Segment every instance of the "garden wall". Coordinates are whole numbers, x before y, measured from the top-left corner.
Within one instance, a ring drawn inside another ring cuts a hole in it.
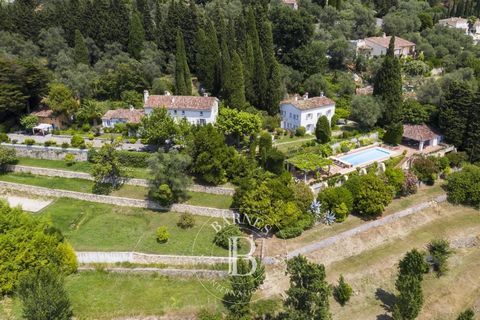
[[[0,181],[0,188],[6,189],[43,196],[63,198],[70,198],[99,203],[110,204],[120,206],[144,208],[161,211],[170,211],[182,213],[190,213],[196,215],[215,217],[223,217],[232,218],[234,214],[234,211],[227,209],[221,209],[196,206],[185,204],[173,204],[170,208],[163,207],[152,201],[111,196],[99,195],[79,192],[47,188]]]
[[[229,257],[205,256],[191,256],[169,255],[163,255],[149,254],[134,252],[76,252],[78,262],[86,264],[91,263],[116,263],[125,262],[143,264],[156,264],[179,265],[185,265],[206,264],[211,265],[229,263]]]
[[[93,177],[89,174],[84,172],[77,172],[71,171],[37,167],[26,166],[16,165],[11,165],[7,167],[7,171],[13,172],[28,173],[36,175],[56,177],[71,178],[75,178],[93,181]],[[188,188],[189,191],[213,194],[222,195],[232,195],[236,192],[233,188],[218,187],[197,185],[193,185]],[[148,181],[144,179],[139,179],[133,178],[126,181],[125,184],[137,186],[148,187],[149,185]]]
[[[199,269],[183,269],[161,268],[150,268],[146,267],[138,268],[131,268],[107,267],[100,269],[108,272],[119,273],[152,273],[159,274],[164,276],[179,277],[186,277],[205,278],[209,279],[216,278],[224,278],[228,277],[228,272],[226,271],[211,270]],[[95,271],[99,268],[89,267],[79,267],[77,271]]]
[[[83,149],[68,148],[54,147],[49,147],[34,145],[29,146],[27,145],[14,144],[6,143],[2,143],[2,146],[15,149],[18,157],[22,157],[35,158],[39,159],[54,160],[64,160],[66,154],[71,154],[75,155],[76,161],[87,161],[87,155],[88,151]]]

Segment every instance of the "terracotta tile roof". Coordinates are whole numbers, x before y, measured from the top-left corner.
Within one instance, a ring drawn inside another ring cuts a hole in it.
[[[51,118],[53,115],[53,110],[46,108],[39,110],[31,113],[31,115],[34,115],[38,117],[45,118]]]
[[[336,103],[334,101],[324,96],[314,97],[305,99],[301,97],[296,96],[295,98],[285,100],[281,102],[281,105],[286,104],[291,104],[297,108],[297,109],[304,110],[314,109],[316,108],[323,107],[331,105],[333,105]]]
[[[425,141],[430,140],[436,137],[440,136],[440,135],[434,132],[431,128],[424,124],[420,125],[411,125],[407,124],[403,126],[404,131],[403,136],[405,138],[416,141]]]
[[[369,41],[374,43],[385,48],[388,48],[390,42],[391,36],[387,36],[383,37],[370,37],[365,39],[365,41]],[[400,49],[404,47],[416,46],[415,45],[415,43],[409,41],[399,37],[395,37],[395,49]]]
[[[443,19],[439,20],[439,23],[442,24],[446,24],[453,27],[457,27],[455,26],[459,23],[467,23],[468,21],[467,19],[459,17],[450,17],[452,18]]]
[[[295,0],[283,0],[283,3],[288,4],[293,4],[291,5],[297,4],[297,1]]]
[[[215,97],[185,96],[159,95],[150,95],[144,105],[145,108],[157,108],[164,107],[168,109],[193,110],[211,110],[215,104],[219,100]]]
[[[120,119],[124,119],[128,121],[126,122],[133,123],[140,123],[140,121],[144,114],[144,110],[132,109],[116,109],[114,110],[109,110],[103,115],[101,119],[103,120]]]

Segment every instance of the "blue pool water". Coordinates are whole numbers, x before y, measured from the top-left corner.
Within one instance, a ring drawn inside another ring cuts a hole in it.
[[[354,166],[361,165],[365,163],[371,162],[391,156],[391,152],[385,149],[376,147],[378,148],[373,148],[364,150],[347,155],[339,158],[342,162],[348,163]]]

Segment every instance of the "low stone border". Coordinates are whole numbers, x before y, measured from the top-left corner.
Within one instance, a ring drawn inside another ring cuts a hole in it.
[[[87,161],[88,155],[88,150],[84,149],[68,148],[64,148],[52,146],[49,147],[37,145],[28,145],[5,143],[1,143],[1,145],[10,148],[15,149],[17,156],[49,160],[64,160],[66,154],[73,154],[76,161]]]
[[[186,265],[205,264],[212,265],[229,263],[230,259],[229,257],[212,256],[193,256],[171,255],[164,255],[150,254],[135,252],[76,252],[78,262],[82,264],[103,263],[120,263],[125,262],[143,264],[156,264],[179,265]]]
[[[70,198],[99,203],[110,204],[119,206],[143,208],[161,211],[170,211],[182,213],[190,213],[196,215],[215,217],[224,217],[231,218],[235,215],[233,210],[196,206],[185,204],[174,204],[170,207],[163,207],[152,201],[119,197],[92,194],[65,190],[53,189],[29,185],[0,181],[0,188],[13,190],[25,193],[29,193],[42,196],[61,198]]]
[[[439,203],[447,202],[447,195],[445,194],[435,198],[430,201],[424,202],[413,207],[409,208],[370,222],[368,222],[352,229],[342,232],[338,234],[302,247],[288,253],[287,260],[299,255],[304,255],[324,248],[346,239],[367,231],[373,228],[381,226],[393,222],[431,207],[435,206]]]
[[[7,166],[7,171],[13,172],[28,173],[36,175],[56,177],[70,178],[74,178],[88,180],[92,181],[93,177],[89,173],[55,169],[38,167],[27,166],[17,165],[11,165]],[[188,188],[189,191],[213,194],[222,195],[233,195],[235,192],[235,190],[230,188],[209,186],[197,185],[193,185]],[[128,180],[124,183],[128,185],[147,187],[149,186],[148,180],[144,179],[133,178]]]
[[[122,268],[116,267],[114,268],[102,268],[101,270],[114,273],[126,273],[147,274],[154,273],[166,276],[179,277],[191,277],[212,279],[217,278],[224,278],[228,277],[228,272],[226,271],[211,270],[199,269],[178,269],[164,268],[166,269],[158,268]],[[77,271],[83,272],[94,271],[99,270],[93,267],[79,267]]]

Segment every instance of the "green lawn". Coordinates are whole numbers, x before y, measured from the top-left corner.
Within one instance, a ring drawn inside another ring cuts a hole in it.
[[[17,183],[49,188],[88,193],[92,193],[93,182],[88,180],[71,178],[40,176],[33,175],[28,173],[7,173],[9,174],[0,175],[0,181],[12,182]],[[194,205],[225,209],[229,208],[233,200],[231,196],[192,192],[188,192],[189,199],[187,199],[185,203]],[[120,189],[112,192],[111,196],[123,197],[137,199],[147,199],[148,188],[139,186],[123,185]]]
[[[48,160],[32,158],[19,158],[18,165],[37,167],[70,171],[90,173],[92,169],[93,164],[89,162],[77,162],[69,167],[64,161],[58,160]],[[133,178],[137,178],[146,179],[149,177],[148,169],[144,168],[138,168],[128,167],[127,169],[129,173]]]
[[[153,275],[117,274],[98,271],[77,273],[66,278],[66,288],[70,298],[76,319],[96,319],[103,320],[130,317],[162,316],[166,313],[179,315],[189,319],[201,309],[207,309],[224,311],[220,298],[223,294],[220,289],[229,287],[225,280],[200,280],[193,278],[176,278]],[[6,319],[17,320],[21,319],[21,306],[19,300],[6,298],[0,301],[0,319]]]
[[[122,207],[63,198],[57,200],[41,212],[39,216],[51,220],[54,226],[60,229],[77,251],[134,251],[159,254],[202,255],[225,256],[229,252],[213,244],[213,239],[215,235],[215,231],[211,224],[215,222],[223,223],[220,219],[199,216],[195,216],[196,225],[192,229],[183,230],[176,225],[180,217],[180,213],[166,212],[160,213],[145,209]],[[170,240],[163,244],[157,243],[155,235],[156,229],[162,225],[167,226],[170,234]]]

